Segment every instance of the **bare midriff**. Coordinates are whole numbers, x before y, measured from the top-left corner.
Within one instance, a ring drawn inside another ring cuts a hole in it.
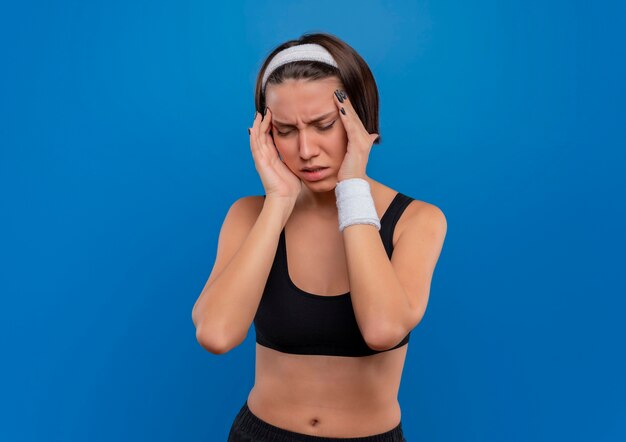
[[[401,422],[401,411],[397,398],[408,344],[396,349],[369,356],[357,357],[287,354],[256,344],[255,384],[247,398],[249,410],[260,419],[279,428],[309,435],[325,437],[364,437],[386,432],[396,427]]]

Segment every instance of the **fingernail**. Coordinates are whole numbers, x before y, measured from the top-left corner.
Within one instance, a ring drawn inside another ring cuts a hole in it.
[[[343,103],[343,101],[344,101],[342,96],[339,91],[340,90],[335,90],[335,92],[334,92],[338,100]]]
[[[347,93],[346,95],[345,91],[341,90],[340,92],[343,98],[346,99],[347,97]]]
[[[346,115],[346,113],[343,107],[339,110],[345,115]]]

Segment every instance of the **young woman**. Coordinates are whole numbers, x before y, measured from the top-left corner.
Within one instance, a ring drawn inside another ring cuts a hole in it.
[[[192,313],[199,343],[213,354],[223,354],[243,342],[253,321],[256,333],[256,382],[231,426],[228,441],[317,441],[356,438],[360,441],[405,441],[397,397],[410,334],[426,312],[432,275],[443,245],[447,227],[443,212],[432,204],[409,197],[371,178],[365,172],[371,145],[380,143],[378,132],[378,90],[371,72],[364,60],[346,43],[329,34],[308,34],[278,46],[264,62],[257,78],[255,102],[258,111],[249,130],[251,150],[266,195],[240,197],[230,208],[221,228],[215,265]]]

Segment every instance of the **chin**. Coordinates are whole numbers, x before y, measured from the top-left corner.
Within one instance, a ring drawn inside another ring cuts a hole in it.
[[[305,186],[311,190],[311,192],[318,193],[330,192],[334,190],[337,184],[337,180],[331,176],[325,180],[320,181],[316,182],[309,182],[302,180]]]

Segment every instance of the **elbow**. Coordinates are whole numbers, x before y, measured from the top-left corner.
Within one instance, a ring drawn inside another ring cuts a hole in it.
[[[419,323],[423,317],[424,313],[423,311],[419,311],[407,318],[407,323],[390,325],[376,329],[372,329],[371,332],[363,336],[369,348],[376,351],[385,351],[393,348],[401,342]]]
[[[198,299],[194,304],[192,308],[191,316],[194,327],[197,329],[201,321],[200,314],[200,310],[198,307],[198,303],[200,298],[198,298]]]
[[[403,334],[397,327],[389,327],[385,328],[381,327],[381,328],[368,334],[364,338],[369,348],[376,351],[386,351],[396,346],[406,335],[406,333]]]
[[[193,324],[197,332],[198,325],[198,321],[199,323],[197,316],[195,308],[192,310],[192,314],[191,316]]]
[[[200,323],[196,328],[196,339],[201,346],[210,353],[216,355],[225,354],[238,345],[233,345],[229,340],[224,338],[223,334],[208,330],[205,327],[203,328]]]

